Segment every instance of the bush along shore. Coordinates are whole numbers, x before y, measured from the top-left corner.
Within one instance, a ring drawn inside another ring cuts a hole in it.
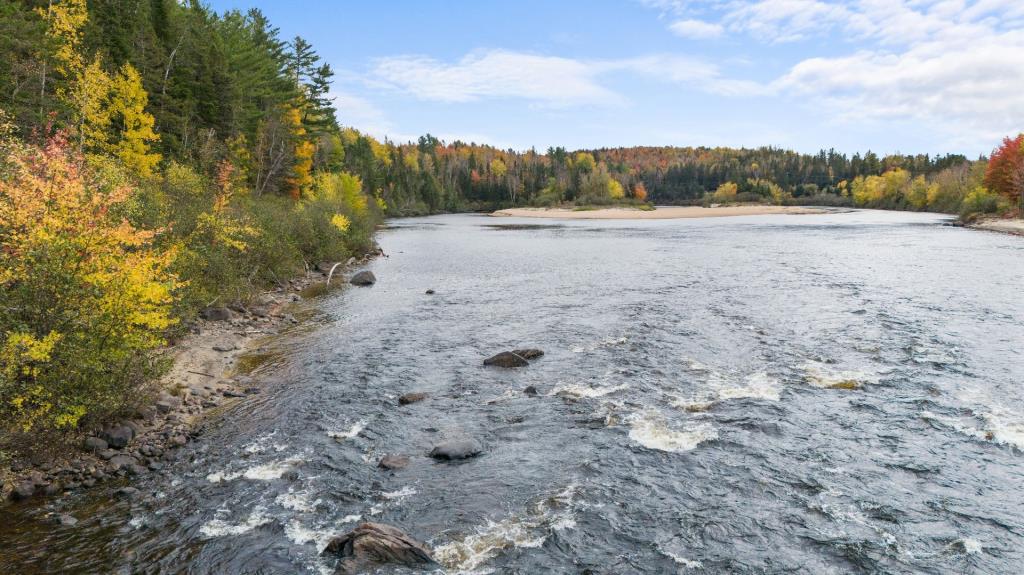
[[[0,66],[0,189],[0,475],[5,493],[53,492],[115,473],[137,472],[159,462],[168,447],[188,440],[187,417],[246,388],[209,369],[191,368],[204,383],[178,392],[161,388],[163,374],[175,375],[173,350],[182,350],[180,363],[196,362],[207,353],[231,357],[249,329],[277,329],[287,325],[278,296],[294,291],[289,278],[304,278],[322,261],[346,262],[374,251],[373,232],[388,210],[381,182],[361,177],[356,165],[375,156],[369,142],[341,129],[328,96],[332,72],[301,37],[286,43],[259,12],[217,14],[197,4],[135,2],[131,8],[69,0],[41,5],[0,1],[0,42],[7,57]],[[190,344],[220,330],[239,341],[216,347]],[[90,458],[78,460],[83,447]]]
[[[186,445],[200,433],[205,418],[262,391],[258,380],[248,375],[249,368],[257,365],[274,347],[277,338],[301,323],[300,319],[312,311],[308,300],[340,284],[371,285],[375,280],[369,272],[355,270],[370,261],[376,252],[341,263],[321,262],[313,270],[252,298],[248,304],[235,303],[228,306],[208,308],[189,325],[189,332],[174,344],[158,351],[173,363],[165,375],[148,387],[144,396],[124,417],[111,419],[103,425],[63,435],[63,441],[47,448],[32,441],[30,449],[10,460],[0,472],[0,500],[22,501],[33,497],[54,496],[89,488],[112,480],[125,483],[116,493],[121,496],[133,496],[137,491],[130,485],[131,479],[162,471],[166,463],[175,457],[177,449]]]

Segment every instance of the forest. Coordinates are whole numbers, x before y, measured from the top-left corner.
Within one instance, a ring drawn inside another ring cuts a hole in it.
[[[345,123],[345,109],[336,109],[330,96],[334,72],[302,37],[285,38],[259,10],[216,12],[194,0],[0,0],[0,327],[0,418],[9,432],[65,431],[102,420],[132,404],[160,368],[150,354],[186,327],[198,311],[216,303],[242,300],[321,261],[339,261],[371,250],[373,229],[386,217],[487,210],[508,206],[698,204],[745,202],[855,206],[975,214],[1011,209],[1024,186],[1024,137],[1008,138],[990,159],[959,156],[845,154],[830,150],[811,155],[775,148],[638,147],[577,150],[516,151],[422,135],[416,142],[381,141]]]

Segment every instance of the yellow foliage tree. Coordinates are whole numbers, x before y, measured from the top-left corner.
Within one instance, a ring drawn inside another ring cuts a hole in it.
[[[490,170],[495,179],[499,180],[503,178],[507,172],[507,167],[503,160],[499,158],[493,158],[490,163]]]
[[[54,47],[52,55],[55,71],[66,80],[73,80],[81,75],[84,63],[79,51],[83,33],[84,27],[88,19],[86,0],[64,0],[59,2],[50,2],[47,8],[37,8],[37,12],[47,23],[47,38]],[[63,96],[62,90],[58,90],[58,95]],[[46,81],[44,68],[44,91]]]
[[[148,102],[148,96],[142,85],[140,75],[134,67],[127,63],[123,65],[116,75],[111,76],[104,71],[101,58],[97,56],[77,77],[67,98],[67,102],[72,111],[80,149],[92,153],[106,153],[117,157],[132,174],[149,178],[162,156],[150,151],[150,143],[158,141],[160,137],[153,131],[155,120],[145,109]]]
[[[111,77],[104,71],[101,59],[97,56],[85,69],[80,71],[66,96],[66,102],[71,110],[80,150],[98,153],[106,153],[110,151],[110,143],[111,109],[110,105],[111,87]]]
[[[924,209],[929,204],[929,197],[933,197],[937,194],[938,184],[929,184],[922,174],[913,179],[905,193],[906,199],[910,206],[918,210]]]
[[[625,194],[624,189],[621,183],[614,179],[608,179],[608,193],[609,197],[613,200],[619,200],[624,198]]]
[[[0,162],[6,175],[0,181],[0,310],[0,421],[25,430],[74,427],[85,414],[103,415],[126,404],[142,378],[140,357],[163,343],[162,332],[174,322],[169,314],[177,279],[168,271],[176,251],[158,252],[152,248],[153,232],[138,229],[114,215],[134,191],[118,182],[110,183],[101,172],[92,172],[67,150],[64,140],[51,140],[43,149],[5,142]]]
[[[573,163],[578,171],[585,174],[590,173],[595,170],[596,162],[594,158],[590,153],[584,152],[578,152],[575,157]]]
[[[286,187],[289,194],[295,199],[299,199],[303,191],[313,182],[311,174],[315,145],[306,138],[306,131],[302,124],[300,110],[296,107],[288,107],[284,113],[284,120],[292,139],[293,145],[293,161],[289,174],[286,179]]]
[[[738,191],[738,187],[736,183],[730,181],[719,185],[713,195],[713,201],[722,203],[735,201]]]
[[[144,177],[150,177],[161,158],[159,154],[150,152],[149,143],[158,141],[159,137],[153,130],[155,122],[153,116],[145,111],[148,101],[148,96],[143,87],[139,73],[131,64],[125,63],[110,83],[109,109],[114,130],[111,146],[111,152],[120,159],[130,171]]]

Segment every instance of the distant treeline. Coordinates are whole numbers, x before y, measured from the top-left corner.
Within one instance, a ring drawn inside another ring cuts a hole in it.
[[[285,39],[260,11],[216,13],[196,1],[151,0],[0,0],[0,104],[27,138],[59,126],[79,131],[86,151],[111,150],[110,134],[90,139],[89,135],[116,127],[121,118],[90,117],[89,109],[106,104],[70,93],[76,70],[105,71],[116,78],[136,74],[146,101],[144,112],[152,119],[148,132],[136,130],[133,148],[145,148],[144,156],[132,158],[129,150],[121,158],[158,173],[175,162],[212,177],[223,162],[230,162],[237,180],[255,195],[303,196],[316,172],[348,172],[360,176],[364,191],[388,206],[389,215],[409,215],[533,204],[639,202],[696,205],[724,184],[735,183],[740,201],[855,203],[849,190],[855,180],[899,170],[934,181],[945,170],[963,171],[978,162],[962,155],[844,154],[830,149],[806,155],[778,148],[636,147],[570,151],[560,147],[520,152],[464,142],[441,142],[429,134],[412,143],[382,142],[351,128],[344,128],[345,110],[335,110],[328,94],[334,73],[303,38]],[[945,203],[933,209],[959,211]]]

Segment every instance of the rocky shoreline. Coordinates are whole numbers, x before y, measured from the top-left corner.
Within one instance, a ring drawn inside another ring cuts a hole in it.
[[[128,485],[117,490],[117,496],[132,496],[138,491],[130,486],[131,478],[162,471],[177,449],[186,445],[193,439],[203,419],[247,396],[260,393],[261,389],[251,377],[240,372],[239,364],[247,354],[257,354],[268,340],[301,322],[294,314],[302,311],[303,294],[312,297],[325,290],[328,277],[332,286],[348,281],[356,285],[370,285],[372,273],[364,270],[347,277],[354,269],[368,263],[375,253],[341,263],[322,263],[306,274],[259,295],[250,303],[207,308],[190,326],[190,334],[160,353],[173,359],[173,366],[157,383],[152,403],[136,411],[134,416],[78,437],[55,453],[37,453],[29,458],[16,459],[0,471],[0,504],[43,496],[54,496],[89,488],[107,481],[128,478]],[[70,517],[58,517],[58,521],[75,521]]]

